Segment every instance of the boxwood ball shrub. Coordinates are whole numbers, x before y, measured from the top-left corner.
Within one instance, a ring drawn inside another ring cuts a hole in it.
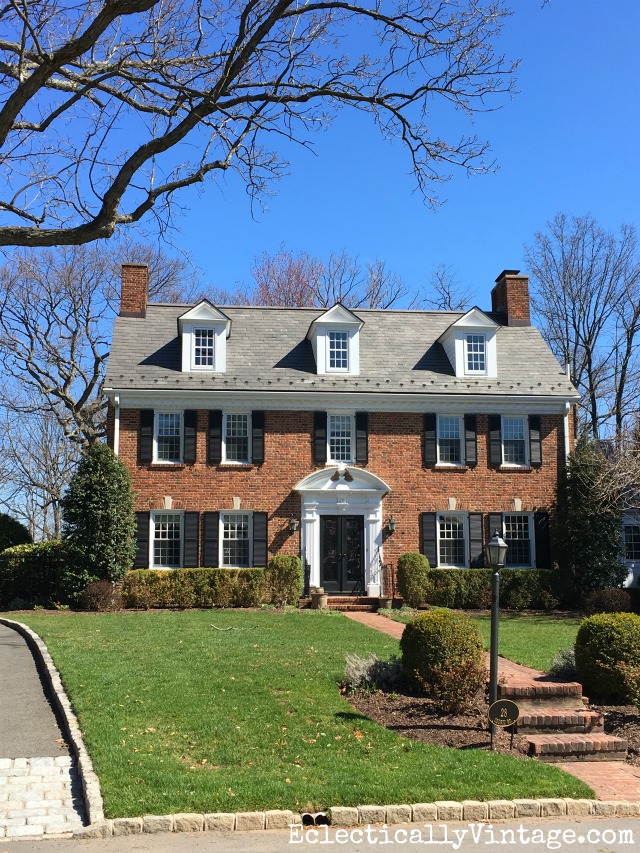
[[[422,553],[410,552],[399,556],[397,568],[397,577],[398,589],[403,599],[413,607],[418,607],[426,601],[428,592],[430,588],[429,577],[430,566],[427,558]]]
[[[297,605],[303,590],[303,579],[302,564],[299,556],[289,555],[277,555],[270,560],[265,571],[265,596],[273,604],[279,607],[286,605]]]
[[[630,698],[625,667],[637,667],[640,660],[640,616],[630,613],[602,613],[585,618],[581,624],[576,638],[575,649],[575,658],[577,670],[583,684],[599,696],[615,701],[626,701]]]
[[[459,711],[474,698],[486,681],[483,641],[479,629],[466,615],[443,608],[435,608],[418,616],[405,627],[400,643],[404,670],[407,676],[438,698],[444,710],[450,712]]]

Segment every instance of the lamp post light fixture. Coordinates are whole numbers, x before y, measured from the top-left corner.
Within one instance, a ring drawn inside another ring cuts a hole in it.
[[[292,514],[288,522],[288,526],[290,533],[295,533],[299,526],[299,520]]]
[[[393,515],[391,515],[388,521],[388,529],[390,534],[393,534],[395,532],[397,523],[396,520]]]
[[[487,544],[487,553],[490,566],[493,570],[492,579],[491,626],[490,665],[489,690],[489,706],[497,701],[498,667],[498,636],[499,614],[499,595],[500,569],[504,567],[508,545],[501,537],[497,529]],[[496,728],[492,722],[490,726],[491,734],[491,744],[493,749],[493,738]]]

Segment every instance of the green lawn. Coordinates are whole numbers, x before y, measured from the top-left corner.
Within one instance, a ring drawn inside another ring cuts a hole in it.
[[[332,805],[526,797],[590,797],[588,786],[554,767],[488,752],[444,749],[401,738],[357,713],[338,693],[346,651],[387,657],[398,652],[398,642],[336,614],[210,611],[104,614],[36,613],[17,616],[42,636],[56,662],[77,714],[102,787],[108,817],[153,813],[227,811],[268,808],[321,809]]]
[[[516,662],[547,672],[552,660],[560,648],[573,647],[581,618],[550,614],[530,615],[526,614],[502,613],[499,622],[499,654]],[[406,623],[416,616],[417,611],[407,608],[393,611],[379,611],[395,621]],[[490,615],[471,617],[479,625],[487,650],[490,643]]]

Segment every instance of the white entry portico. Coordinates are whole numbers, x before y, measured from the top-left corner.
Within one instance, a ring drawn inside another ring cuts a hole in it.
[[[364,525],[364,587],[369,596],[379,596],[382,592],[382,499],[391,490],[382,480],[366,470],[341,464],[313,472],[296,485],[295,489],[301,496],[301,557],[310,565],[310,584],[318,587],[321,583],[321,517],[326,516],[362,516]]]

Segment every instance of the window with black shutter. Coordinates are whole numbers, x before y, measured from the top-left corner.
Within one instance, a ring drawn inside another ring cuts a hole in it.
[[[183,548],[183,566],[186,568],[195,568],[199,567],[199,515],[197,512],[184,512],[184,519]]]
[[[324,465],[327,460],[327,413],[318,411],[314,413],[313,451],[315,464]]]
[[[187,464],[194,464],[196,460],[197,432],[197,411],[193,410],[186,410],[184,413],[184,442],[183,461]]]
[[[150,512],[136,512],[136,552],[134,562],[134,568],[149,568],[149,542],[150,516]]]
[[[209,568],[217,568],[219,564],[219,512],[204,512],[203,517],[203,566]]]
[[[432,467],[436,465],[437,458],[436,439],[436,414],[425,414],[423,420],[423,463],[425,467]]]
[[[267,550],[268,514],[265,512],[253,512],[253,553],[252,566],[257,567],[266,567],[268,559]]]
[[[465,444],[465,464],[470,467],[475,467],[477,464],[477,420],[476,415],[464,415]]]
[[[429,561],[430,567],[438,567],[437,532],[437,513],[421,513],[421,553],[425,555]]]
[[[495,531],[497,530],[500,537],[503,537],[504,533],[503,526],[503,518],[502,513],[489,513],[489,526],[488,535],[490,540],[493,536]]]
[[[540,467],[542,463],[542,439],[541,416],[530,415],[528,419],[529,433],[529,453],[530,465],[533,467]]]
[[[209,464],[220,464],[222,460],[222,427],[223,413],[219,410],[210,410],[209,415],[207,460]]]
[[[154,410],[141,410],[140,415],[140,421],[138,449],[139,462],[142,464],[148,464],[152,462],[153,456],[153,442],[154,414]]]
[[[356,430],[356,463],[363,465],[368,463],[368,412],[356,412],[355,418]]]
[[[470,566],[473,568],[482,568],[484,565],[484,544],[483,513],[469,512],[469,532],[470,554]]]
[[[265,425],[265,415],[263,411],[253,411],[251,418],[252,439],[251,462],[258,465],[264,463],[264,447]]]
[[[489,418],[489,463],[491,467],[500,467],[502,463],[501,419],[501,415],[491,415]]]

